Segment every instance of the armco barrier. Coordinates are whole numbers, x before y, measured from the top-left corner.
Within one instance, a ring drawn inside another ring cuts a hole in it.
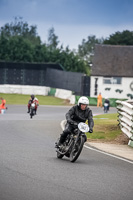
[[[132,147],[133,147],[133,101],[128,101],[130,100],[124,101],[117,100],[116,102],[117,106],[118,117],[119,125],[123,133],[126,134],[129,139],[128,145]]]

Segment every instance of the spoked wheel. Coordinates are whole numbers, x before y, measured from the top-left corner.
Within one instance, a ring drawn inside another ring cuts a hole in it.
[[[31,110],[30,117],[31,119],[33,116],[33,110]]]
[[[81,138],[80,136],[76,144],[74,145],[70,154],[70,160],[71,162],[75,162],[78,158],[81,152],[85,141],[84,137],[81,136]]]
[[[104,113],[107,113],[107,108],[105,108]]]

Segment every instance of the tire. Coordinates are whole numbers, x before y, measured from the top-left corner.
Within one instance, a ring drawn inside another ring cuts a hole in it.
[[[107,107],[104,108],[104,113],[107,113]]]
[[[31,119],[33,116],[33,110],[31,110],[30,117]]]
[[[78,158],[82,150],[85,140],[86,139],[82,136],[80,137],[79,138],[79,139],[75,145],[74,145],[70,154],[70,160],[71,162],[75,162]],[[75,146],[77,149],[75,153]]]

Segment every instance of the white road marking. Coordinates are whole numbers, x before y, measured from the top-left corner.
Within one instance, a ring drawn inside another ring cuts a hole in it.
[[[109,156],[112,157],[116,158],[123,161],[127,162],[131,164],[133,164],[133,161],[128,160],[120,157],[118,156],[112,155],[114,154],[107,153],[101,150],[96,149],[92,147],[90,147],[86,145],[83,146],[91,150],[104,154]]]

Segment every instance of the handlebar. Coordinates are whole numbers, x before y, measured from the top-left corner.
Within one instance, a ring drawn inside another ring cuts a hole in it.
[[[78,126],[78,123],[74,121],[70,120],[66,121],[72,125],[77,126]]]

